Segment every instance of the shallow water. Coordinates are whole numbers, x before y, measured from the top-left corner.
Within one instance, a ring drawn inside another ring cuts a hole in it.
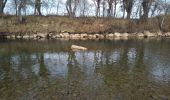
[[[1,40],[0,43],[0,100],[170,100],[170,39],[131,39],[127,40],[114,40],[110,41],[108,40],[96,41],[92,40],[82,41],[67,41],[61,40],[39,41],[9,41]],[[74,52],[70,50],[70,46],[73,44],[84,46],[89,49],[86,51],[80,51]]]

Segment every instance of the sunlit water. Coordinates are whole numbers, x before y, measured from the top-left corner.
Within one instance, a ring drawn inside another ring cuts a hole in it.
[[[170,100],[170,39],[130,39],[128,40],[115,40],[111,41],[107,40],[97,41],[93,41],[89,40],[85,41],[65,41],[61,40],[39,41],[0,41],[0,100]],[[89,49],[86,51],[78,51],[74,52],[70,50],[72,44],[84,46]]]

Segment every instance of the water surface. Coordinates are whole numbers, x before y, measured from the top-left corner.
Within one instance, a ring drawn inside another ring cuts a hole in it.
[[[61,40],[39,41],[24,41],[20,40],[10,41],[1,40],[0,43],[0,100],[170,100],[170,39],[131,39],[127,40],[108,40],[96,41],[92,40],[82,41],[65,41]],[[70,50],[72,44],[84,46],[89,49],[86,51],[80,51],[74,52]]]

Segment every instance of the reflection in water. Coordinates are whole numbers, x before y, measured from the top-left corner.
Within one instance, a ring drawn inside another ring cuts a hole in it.
[[[47,100],[51,99],[58,100],[58,99],[65,100],[69,99],[73,100],[77,99],[98,100],[125,100],[129,99],[140,100],[150,99],[157,100],[163,99],[167,100],[170,99],[170,61],[169,63],[170,55],[169,53],[170,49],[169,45],[170,41],[169,39],[159,40],[153,39],[147,40],[139,40],[131,39],[126,41],[121,40],[117,41],[79,41],[77,44],[77,41],[42,41],[44,42],[31,41],[33,42],[27,41],[20,42],[16,41],[8,41],[1,43],[0,52],[0,100],[21,100],[30,100],[34,99]],[[73,52],[69,49],[72,44],[83,45],[90,49],[84,52],[82,51]]]
[[[67,77],[68,70],[67,65],[68,54],[66,53],[67,54],[63,53],[45,53],[44,56],[45,61],[45,65],[46,65],[50,73],[50,76],[56,77],[54,76],[59,77],[63,77],[61,78]]]

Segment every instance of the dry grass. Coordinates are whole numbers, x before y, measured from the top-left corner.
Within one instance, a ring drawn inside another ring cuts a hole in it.
[[[49,32],[53,32],[57,33],[61,31],[66,31],[74,33],[97,33],[116,32],[126,32],[130,33],[135,32],[141,32],[145,30],[154,31],[152,32],[157,31],[161,28],[159,26],[159,22],[158,18],[154,17],[156,18],[149,19],[145,22],[141,22],[140,20],[135,19],[131,20],[121,19],[117,19],[97,18],[97,19],[94,17],[76,18],[72,18],[61,16],[40,16],[42,17],[34,16],[30,16],[24,17],[24,23],[22,24],[18,23],[17,18],[16,16],[1,16],[0,19],[0,32],[17,33],[33,33],[42,32],[44,33]],[[170,31],[170,17],[166,17],[165,22],[162,29],[164,31]]]

